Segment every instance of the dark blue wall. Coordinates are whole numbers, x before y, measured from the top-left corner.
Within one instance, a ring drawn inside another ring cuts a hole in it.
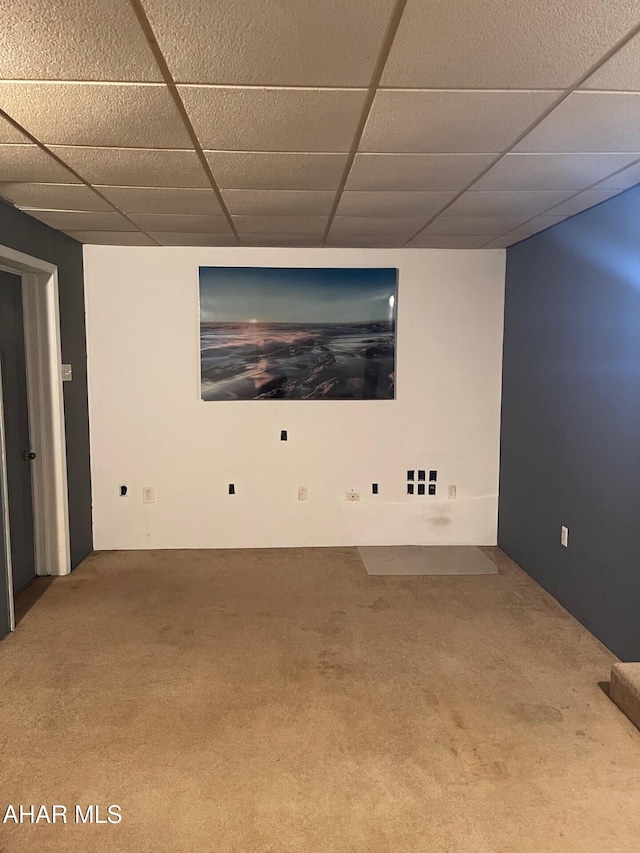
[[[72,364],[73,380],[63,384],[66,434],[71,550],[72,567],[76,566],[92,549],[92,522],[87,389],[87,370],[82,247],[80,243],[0,201],[0,243],[17,250],[55,264],[58,268],[62,356],[63,362]]]
[[[507,252],[499,520],[499,545],[622,660],[640,660],[640,187],[636,187],[511,248]],[[569,527],[569,548],[560,546],[560,525]]]

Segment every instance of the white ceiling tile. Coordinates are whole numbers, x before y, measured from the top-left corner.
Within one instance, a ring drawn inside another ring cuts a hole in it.
[[[489,238],[485,236],[436,236],[422,232],[407,245],[406,248],[433,248],[456,249],[471,249],[482,248]]]
[[[636,91],[640,90],[640,37],[636,36],[622,48],[616,52],[612,58],[602,66],[584,82],[580,88],[585,89],[607,90]]]
[[[221,191],[228,209],[231,214],[266,216],[291,215],[307,215],[328,216],[331,211],[336,192],[327,191],[269,190],[229,189]]]
[[[414,218],[395,217],[391,218],[356,217],[336,216],[333,221],[330,233],[333,239],[344,237],[382,237],[407,239],[424,224],[424,219]]]
[[[522,216],[507,216],[465,217],[441,216],[430,224],[425,230],[424,234],[448,236],[479,236],[483,235],[494,236],[499,236],[521,224],[527,217]]]
[[[262,216],[238,215],[232,217],[237,230],[241,235],[246,234],[258,235],[265,234],[275,234],[317,236],[322,236],[328,220],[328,216]]]
[[[519,154],[514,153],[505,156],[473,186],[473,190],[507,191],[526,190],[550,191],[557,190],[580,190],[603,178],[638,158],[640,154],[622,153],[530,154]]]
[[[52,146],[52,150],[90,183],[102,185],[127,186],[197,188],[210,188],[210,183],[195,152],[145,149],[87,148]]]
[[[402,236],[384,235],[339,235],[329,234],[326,244],[327,248],[354,248],[358,249],[381,248],[401,248],[404,244],[406,239]]]
[[[0,115],[0,144],[29,144],[30,140],[22,133],[13,127],[13,126],[7,119]]]
[[[634,152],[638,150],[640,138],[640,93],[608,93],[580,91],[573,93],[519,143],[515,150],[523,152]]]
[[[529,191],[511,192],[499,191],[495,192],[481,191],[469,191],[465,193],[443,212],[443,216],[480,216],[531,216],[543,213],[547,209],[565,200],[572,194],[571,190],[563,191]]]
[[[135,85],[10,82],[0,82],[0,101],[5,112],[43,143],[82,146],[153,147],[160,148],[190,148],[192,142],[165,85]]]
[[[102,212],[42,210],[29,209],[24,212],[52,227],[62,231],[130,231],[134,231],[135,227],[117,212]]]
[[[218,0],[214,3],[197,0],[145,0],[144,5],[159,43],[176,80],[180,82],[254,85],[368,86],[395,0],[324,0],[320,3],[309,0],[279,0],[275,3],[258,0]]]
[[[66,233],[73,238],[84,244],[110,245],[131,246],[155,246],[154,241],[142,233],[135,231],[117,231],[113,232],[105,231],[81,231],[67,230]]]
[[[189,87],[180,86],[179,90],[202,147],[208,149],[242,151],[285,151],[349,152],[366,94],[363,90],[265,89],[210,87]]]
[[[511,236],[518,235],[530,235],[538,232],[564,221],[568,217],[557,215],[549,215],[541,215],[533,219],[516,227],[510,232]]]
[[[241,246],[289,247],[320,247],[322,240],[321,235],[309,236],[297,234],[241,234]]]
[[[638,6],[633,0],[621,0],[613,5],[607,0],[591,0],[586,7],[583,0],[555,0],[551,2],[533,3],[528,0],[485,0],[480,3],[475,0],[409,0],[391,51],[382,80],[384,85],[429,88],[547,88],[564,89],[572,84],[638,22]]]
[[[108,186],[97,186],[100,192],[126,213],[195,214],[221,214],[222,210],[213,189],[154,188],[146,187]]]
[[[367,191],[345,191],[342,196],[337,211],[338,216],[371,217],[386,217],[403,216],[407,218],[421,218],[425,220],[440,211],[442,207],[455,197],[455,192],[389,192]]]
[[[507,248],[527,238],[520,235],[505,235],[494,240],[484,246],[484,248]]]
[[[0,182],[0,196],[18,207],[25,208],[52,209],[59,210],[112,211],[112,207],[88,187],[80,184],[24,183],[10,182]]]
[[[162,246],[236,246],[237,242],[231,230],[227,233],[212,233],[166,232],[149,232],[150,236]]]
[[[500,152],[512,145],[514,141],[557,97],[557,92],[415,91],[397,91],[381,90],[376,94],[360,145],[361,152],[419,153]]]
[[[640,162],[634,164],[620,172],[605,179],[597,184],[595,189],[602,190],[623,190],[634,186],[640,182]]]
[[[618,190],[588,190],[579,194],[550,210],[549,213],[553,215],[566,216],[571,216],[609,199],[618,194]]]
[[[455,191],[463,189],[470,182],[495,158],[496,154],[357,154],[354,161],[346,186],[346,190],[413,191]]]
[[[158,81],[162,79],[149,47],[128,0],[68,0],[53,3],[48,0],[21,0],[19,8],[10,0],[4,0],[2,7],[3,17],[7,25],[3,27],[0,55],[0,79]]]
[[[149,232],[160,232],[164,231],[171,232],[221,233],[230,232],[229,223],[224,215],[203,215],[147,213],[130,214],[132,220],[142,230]]]
[[[206,156],[218,185],[223,188],[266,190],[277,189],[320,190],[336,190],[340,182],[347,160],[347,153],[312,154],[304,153],[205,151]]]
[[[78,179],[40,148],[33,144],[28,145],[0,145],[0,181],[7,182],[37,182],[78,183]]]

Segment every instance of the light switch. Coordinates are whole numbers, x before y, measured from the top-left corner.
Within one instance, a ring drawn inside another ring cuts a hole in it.
[[[72,364],[62,364],[61,367],[62,377],[62,381],[72,381]]]

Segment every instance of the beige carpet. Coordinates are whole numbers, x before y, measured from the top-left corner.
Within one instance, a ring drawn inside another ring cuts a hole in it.
[[[597,686],[608,676],[613,657],[508,560],[489,550],[501,565],[498,575],[459,577],[368,577],[355,548],[263,551],[104,553],[93,556],[69,578],[36,582],[18,604],[25,613],[15,634],[0,643],[0,798],[3,804],[120,804],[124,820],[118,825],[0,825],[1,853],[393,853],[639,853],[640,828],[640,733]]]
[[[368,575],[472,575],[497,573],[497,565],[487,557],[479,547],[465,546],[362,546],[357,548]]]

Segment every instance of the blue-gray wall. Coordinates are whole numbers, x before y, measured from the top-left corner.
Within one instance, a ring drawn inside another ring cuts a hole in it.
[[[622,660],[640,660],[640,187],[636,187],[511,248],[507,252],[499,520],[499,545]],[[569,548],[560,546],[561,524],[569,527]]]
[[[50,262],[58,267],[62,357],[64,362],[73,365],[73,381],[64,383],[64,399],[66,434],[71,550],[72,567],[76,566],[92,549],[92,529],[87,384],[87,370],[82,247],[80,243],[0,201],[0,244]]]

